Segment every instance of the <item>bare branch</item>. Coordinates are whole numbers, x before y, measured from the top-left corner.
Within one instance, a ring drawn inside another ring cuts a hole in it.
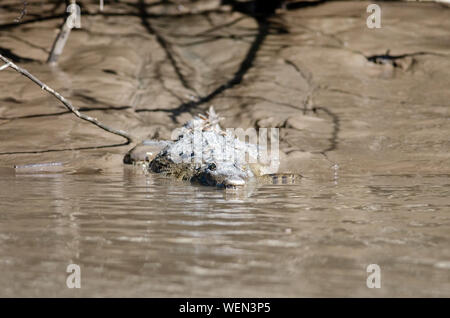
[[[54,42],[50,53],[47,62],[51,64],[56,64],[60,55],[61,55],[65,46],[69,36],[72,28],[81,28],[80,17],[80,7],[76,4],[76,0],[70,0],[69,4],[66,11],[70,13],[67,17],[62,25],[60,30]]]
[[[56,63],[59,57],[62,53],[72,28],[70,27],[68,22],[70,17],[68,17],[65,21],[60,30],[54,42],[50,53],[48,58],[47,63]]]
[[[48,92],[61,102],[65,107],[73,113],[79,118],[89,122],[110,133],[123,137],[127,139],[128,143],[132,142],[132,138],[127,132],[109,127],[106,125],[100,122],[95,118],[89,116],[79,112],[70,102],[57,92],[48,86],[40,80],[26,70],[20,67],[0,54],[0,59],[6,64],[1,67],[0,71],[5,69],[9,67],[13,69],[22,75],[26,77],[32,81],[39,86],[44,90]]]

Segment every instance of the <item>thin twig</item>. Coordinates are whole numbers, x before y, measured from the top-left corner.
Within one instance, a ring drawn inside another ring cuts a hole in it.
[[[89,116],[79,112],[70,102],[57,92],[48,86],[40,80],[26,70],[18,66],[0,54],[0,60],[7,64],[2,66],[0,70],[3,70],[7,66],[13,69],[22,75],[28,78],[43,89],[48,92],[61,102],[67,109],[74,113],[77,117],[81,119],[89,122],[108,132],[113,134],[118,135],[127,139],[128,143],[132,143],[132,138],[127,132],[108,127],[108,126],[100,122],[95,118]]]

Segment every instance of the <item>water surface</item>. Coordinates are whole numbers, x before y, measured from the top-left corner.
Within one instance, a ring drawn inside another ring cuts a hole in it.
[[[449,204],[450,186],[448,175],[408,175],[340,176],[336,181],[331,173],[329,179],[304,179],[300,184],[251,186],[241,190],[219,190],[175,181],[153,174],[146,174],[136,167],[113,174],[74,175],[56,174],[20,174],[3,177],[0,181],[1,194],[0,237],[0,280],[2,296],[249,296],[279,297],[326,296],[450,296]],[[72,263],[81,265],[82,289],[76,290],[66,288],[66,266]],[[366,288],[366,267],[370,264],[379,264],[382,275],[382,289]]]

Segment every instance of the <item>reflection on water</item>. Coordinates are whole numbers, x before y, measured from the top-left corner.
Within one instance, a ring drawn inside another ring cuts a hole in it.
[[[449,175],[385,175],[358,177],[339,176],[337,182],[331,171],[329,180],[307,179],[296,185],[252,185],[243,191],[230,190],[226,191],[177,182],[154,174],[146,175],[137,168],[126,167],[117,174],[4,174],[0,181],[0,272],[1,296],[289,296],[450,296],[449,203],[450,188]],[[366,266],[373,263],[381,265],[382,289],[366,288]],[[66,266],[72,263],[80,265],[82,282],[79,290],[66,288]]]

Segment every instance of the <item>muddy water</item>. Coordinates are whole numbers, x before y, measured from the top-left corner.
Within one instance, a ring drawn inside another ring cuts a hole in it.
[[[242,12],[234,12],[213,1],[199,1],[179,7],[148,1],[132,1],[107,7],[103,16],[94,4],[83,7],[82,29],[73,31],[58,67],[45,65],[64,8],[32,0],[23,25],[2,25],[18,15],[10,0],[0,10],[1,49],[17,62],[63,94],[86,113],[114,127],[129,131],[134,139],[132,145],[75,118],[32,83],[9,70],[0,72],[0,296],[437,296],[450,296],[450,103],[450,31],[449,9],[433,3],[382,3],[383,28],[372,31],[365,26],[367,2],[328,2],[315,6],[280,11],[262,24]],[[223,127],[280,127],[283,172],[301,173],[304,177],[298,185],[250,185],[240,190],[223,191],[179,182],[122,164],[123,155],[143,138],[169,139],[171,130],[212,104],[225,119]],[[66,266],[72,263],[81,266],[82,289],[74,290],[66,288]],[[366,288],[367,265],[378,264],[381,269],[381,289]],[[23,164],[58,163],[47,167],[27,168]],[[393,61],[382,57],[388,51]]]
[[[2,210],[0,230],[1,276],[2,296],[303,296],[448,296],[450,291],[449,276],[450,266],[448,245],[450,183],[448,175],[376,175],[368,177],[340,177],[337,181],[304,179],[299,185],[249,187],[244,191],[224,191],[182,184],[154,175],[146,175],[134,169],[125,169],[114,174],[92,175],[31,174],[2,176],[0,187],[8,190],[1,193]],[[67,265],[73,263],[81,265],[82,285],[81,290],[68,290],[65,284]],[[376,263],[382,269],[382,289],[376,290],[366,288],[366,266]]]

